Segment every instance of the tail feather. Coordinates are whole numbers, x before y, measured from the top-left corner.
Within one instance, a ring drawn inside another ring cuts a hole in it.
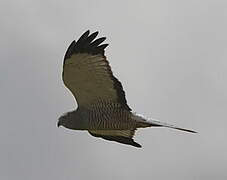
[[[161,121],[153,120],[154,119],[146,121],[148,123],[152,126],[154,126],[165,127],[179,130],[188,132],[193,133],[198,133],[195,131],[191,130],[183,128],[182,128],[172,125],[165,123],[159,122]]]
[[[137,121],[143,124],[148,125],[143,127],[153,126],[160,127],[165,127],[179,130],[192,133],[198,133],[195,131],[183,128],[178,127],[167,123],[164,123],[154,119],[148,119],[142,116],[143,115],[133,114],[135,115],[134,118],[136,118]]]

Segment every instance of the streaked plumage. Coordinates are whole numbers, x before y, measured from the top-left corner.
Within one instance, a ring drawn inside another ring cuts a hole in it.
[[[70,129],[81,130],[87,130],[92,135],[96,137],[100,137],[104,139],[130,145],[137,147],[142,147],[132,139],[137,128],[142,128],[154,126],[175,128],[176,129],[191,132],[195,132],[190,130],[180,128],[153,120],[149,120],[132,112],[131,108],[127,104],[124,90],[119,80],[114,77],[109,64],[104,53],[104,50],[109,44],[102,44],[106,38],[104,37],[96,39],[98,32],[90,34],[87,30],[79,39],[78,41],[73,41],[67,50],[64,58],[63,71],[63,79],[64,83],[74,96],[78,104],[78,107],[75,111],[69,112],[59,118],[58,124]]]

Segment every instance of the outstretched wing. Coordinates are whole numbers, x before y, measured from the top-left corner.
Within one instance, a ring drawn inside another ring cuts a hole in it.
[[[131,145],[135,147],[143,147],[132,139],[135,133],[136,128],[132,130],[98,130],[88,131],[91,135],[95,137],[99,137],[104,139],[106,140],[113,141],[124,144]]]
[[[101,102],[106,102],[119,104],[123,108],[127,110],[132,111],[128,105],[125,97],[125,93],[121,84],[116,77],[114,77],[109,64],[104,54],[104,50],[109,44],[100,44],[107,38],[103,37],[95,40],[95,39],[99,32],[95,32],[89,35],[89,29],[81,36],[77,42],[73,41],[70,45],[67,50],[64,58],[63,73],[63,81],[66,86],[72,93],[77,100],[78,106],[82,106],[87,108],[91,107],[95,104]]]

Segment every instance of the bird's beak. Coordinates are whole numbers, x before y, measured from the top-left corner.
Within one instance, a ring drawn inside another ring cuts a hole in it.
[[[61,126],[60,122],[58,120],[57,127]]]

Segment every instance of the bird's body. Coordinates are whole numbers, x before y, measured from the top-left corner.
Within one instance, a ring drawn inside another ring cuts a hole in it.
[[[94,40],[99,32],[89,35],[89,31],[86,31],[77,42],[73,41],[69,47],[64,58],[63,73],[63,80],[78,102],[78,107],[75,111],[69,112],[59,118],[58,126],[62,125],[67,128],[77,130],[87,130],[92,135],[96,137],[100,137],[107,140],[115,141],[120,143],[132,145],[136,147],[142,147],[132,139],[137,128],[142,128],[154,126],[167,127],[190,132],[195,132],[190,130],[180,128],[153,120],[145,118],[132,112],[131,108],[127,104],[125,93],[121,84],[114,76],[104,54],[104,50],[108,44],[101,44],[106,38],[101,38]]]
[[[66,113],[63,117],[68,119],[68,120],[72,122],[69,124],[68,128],[78,130],[129,130],[149,126],[149,123],[134,113],[128,111],[114,105],[108,104],[104,105],[106,106],[97,106],[92,109],[78,108],[74,111]],[[75,122],[75,117],[80,117],[76,120]]]

